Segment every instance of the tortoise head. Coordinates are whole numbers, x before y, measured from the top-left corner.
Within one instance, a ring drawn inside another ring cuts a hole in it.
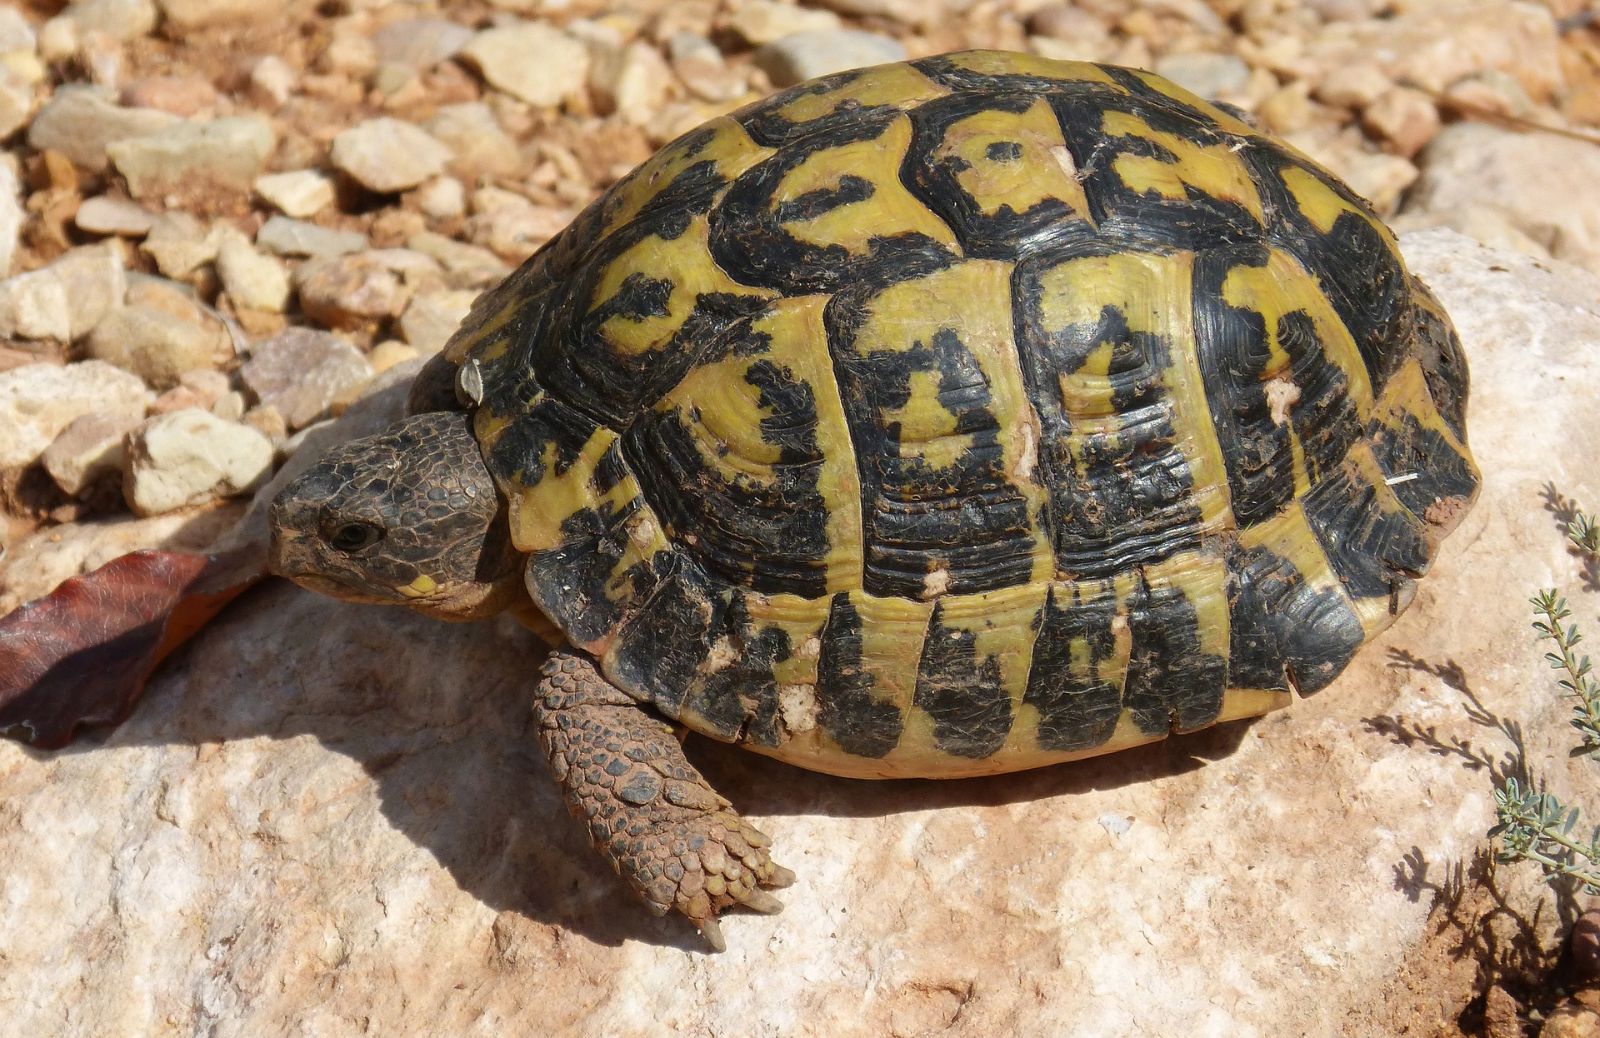
[[[510,543],[504,504],[480,453],[468,413],[453,411],[418,414],[401,420],[382,433],[339,445],[280,492],[270,508],[270,570],[314,591],[355,602],[405,605],[442,619],[471,620],[497,613],[525,599],[520,557]]]

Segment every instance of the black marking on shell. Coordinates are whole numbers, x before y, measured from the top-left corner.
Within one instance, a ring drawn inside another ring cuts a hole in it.
[[[1247,548],[1235,548],[1229,563],[1237,584],[1231,591],[1229,680],[1235,687],[1288,688],[1285,667],[1292,671],[1294,688],[1306,695],[1323,689],[1341,672],[1365,640],[1360,620],[1340,592],[1311,585],[1290,560],[1263,547]]]
[[[1150,734],[1190,731],[1212,724],[1220,713],[1227,680],[1227,660],[1202,652],[1197,610],[1180,587],[1169,585],[1150,585],[1141,578],[1128,618],[1132,642],[1123,702],[1140,731]]]
[[[1112,735],[1121,712],[1123,669],[1119,664],[1113,670],[1115,685],[1100,672],[1103,665],[1117,656],[1113,624],[1118,608],[1112,594],[1085,601],[1079,600],[1076,592],[1064,603],[1060,597],[1064,589],[1054,585],[1036,621],[1037,632],[1023,702],[1038,709],[1037,743],[1042,749],[1067,751],[1088,749],[1104,744]],[[1081,643],[1087,651],[1087,672],[1083,674],[1073,660],[1074,643]]]
[[[933,720],[935,745],[942,751],[961,757],[980,759],[990,756],[1004,743],[1014,721],[1010,697],[1002,685],[999,661],[992,655],[977,656],[975,633],[942,623],[943,602],[939,602],[931,614],[918,668],[913,705],[927,712]]]
[[[846,753],[867,758],[881,758],[898,744],[904,726],[900,709],[875,697],[873,676],[864,668],[862,654],[862,620],[846,593],[837,593],[832,599],[828,618],[821,633],[816,694],[819,724]]]

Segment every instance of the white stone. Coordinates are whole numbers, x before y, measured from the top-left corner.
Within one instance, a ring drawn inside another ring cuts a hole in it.
[[[221,239],[215,228],[206,228],[192,215],[181,209],[159,215],[139,248],[153,258],[162,274],[174,279],[185,279],[205,264],[215,259]]]
[[[462,48],[462,55],[476,67],[490,85],[530,104],[553,108],[582,91],[587,80],[590,60],[588,49],[580,42],[557,29],[538,23],[515,23],[482,31]]]
[[[773,0],[744,0],[728,18],[727,23],[729,29],[753,46],[760,46],[800,32],[837,30],[842,27],[842,22],[834,12],[798,6]]]
[[[93,413],[78,417],[60,433],[43,453],[40,459],[45,469],[60,489],[70,496],[77,496],[90,489],[104,478],[121,470],[124,459],[124,438],[142,422],[142,416],[129,414]]]
[[[277,143],[276,133],[269,121],[259,116],[238,116],[207,121],[184,121],[146,135],[117,141],[107,146],[107,153],[127,181],[130,193],[136,198],[154,197],[175,189],[190,188],[197,179],[231,190],[248,191]]]
[[[328,256],[360,251],[366,247],[366,237],[358,232],[333,230],[310,223],[275,215],[266,221],[257,234],[257,244],[278,255],[299,256]]]
[[[99,361],[91,360],[62,366],[45,364],[28,365],[0,373],[0,471],[32,463],[69,424],[85,414],[116,414],[141,418],[153,396],[138,377]]]
[[[283,12],[281,8],[251,0],[159,0],[168,25],[181,31],[220,25],[247,23],[270,18]]]
[[[87,86],[67,86],[59,89],[34,118],[28,129],[28,143],[35,149],[60,151],[78,165],[95,172],[106,169],[108,147],[115,142],[154,133],[179,121],[177,116],[153,109],[121,107],[100,88]]]
[[[176,384],[183,373],[212,364],[217,360],[221,345],[213,329],[187,320],[166,310],[147,305],[133,305],[114,309],[106,314],[90,333],[87,342],[88,355],[134,373],[154,389],[166,389]]]
[[[113,40],[124,42],[150,34],[157,22],[157,12],[153,0],[79,0],[66,8],[61,16],[72,20],[81,39],[91,33],[103,34]]]
[[[439,177],[422,186],[418,192],[418,204],[425,215],[438,220],[456,219],[465,213],[465,190],[461,181],[453,177]]]
[[[399,322],[401,332],[406,342],[425,355],[440,351],[465,318],[478,294],[470,289],[418,294],[410,303]]]
[[[291,429],[299,429],[323,417],[332,403],[367,382],[373,373],[360,351],[336,335],[302,327],[291,327],[276,335],[253,345],[250,357],[240,370],[241,381],[258,402],[274,407],[283,417]]]
[[[218,498],[247,493],[270,477],[274,450],[266,437],[250,426],[225,421],[203,410],[190,408],[152,418],[130,436],[123,468],[124,496],[136,515],[150,516]]]
[[[427,131],[435,138],[446,143],[452,150],[459,165],[471,173],[482,175],[513,175],[523,168],[522,154],[517,142],[501,127],[489,105],[480,101],[443,106],[424,124]]]
[[[262,58],[252,66],[249,79],[252,95],[276,107],[286,102],[296,86],[298,74],[288,63],[276,55],[269,55]]]
[[[0,279],[4,279],[9,272],[25,215],[21,203],[21,187],[15,168],[8,162],[0,161]]]
[[[88,333],[109,309],[120,304],[127,285],[120,252],[111,244],[73,248],[47,267],[0,282],[0,336],[14,335],[26,339],[74,340]]]
[[[1244,90],[1250,79],[1251,70],[1245,62],[1235,55],[1204,51],[1166,54],[1155,63],[1154,71],[1204,99],[1235,95]]]
[[[1580,264],[1600,274],[1600,197],[1594,189],[1600,182],[1600,147],[1557,134],[1513,131],[1480,123],[1462,122],[1445,127],[1421,155],[1422,175],[1408,196],[1402,223],[1407,227],[1448,226],[1489,239],[1492,244],[1533,251]]]
[[[237,307],[280,313],[284,311],[290,294],[289,274],[282,262],[275,257],[258,252],[243,237],[229,236],[222,240],[216,260],[217,271],[224,288]]]
[[[13,6],[0,7],[0,54],[22,51],[32,52],[37,48],[37,37],[31,25],[19,9]]]
[[[840,29],[801,32],[786,36],[755,51],[754,61],[771,79],[774,86],[785,87],[816,77],[850,69],[903,60],[907,57],[904,45],[889,37],[859,30]]]
[[[80,229],[96,234],[141,237],[149,233],[158,216],[132,200],[111,196],[102,195],[85,199],[74,216],[74,222]]]
[[[675,83],[673,72],[657,49],[644,41],[636,41],[624,48],[595,58],[590,77],[590,84],[600,111],[607,114],[615,112],[634,125],[645,126],[660,117],[660,110],[672,93]]]
[[[429,69],[453,57],[473,35],[472,30],[455,22],[440,18],[419,17],[392,22],[377,30],[373,35],[376,56],[380,62],[399,64],[420,70]]]
[[[332,145],[331,158],[334,165],[368,189],[381,193],[392,193],[410,189],[439,174],[451,157],[450,149],[416,125],[389,117],[382,117],[364,122],[338,134]]]
[[[314,215],[334,202],[335,194],[333,182],[330,178],[314,170],[305,169],[264,175],[257,177],[253,185],[256,193],[290,217],[303,219]]]
[[[0,138],[8,137],[28,123],[34,111],[36,92],[33,85],[4,66],[0,66]]]

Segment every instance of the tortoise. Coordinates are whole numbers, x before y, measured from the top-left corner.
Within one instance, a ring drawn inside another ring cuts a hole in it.
[[[1437,300],[1404,266],[1392,235],[1364,201],[1314,161],[1149,71],[977,50],[841,73],[801,84],[688,132],[614,185],[517,271],[484,295],[413,387],[407,417],[380,434],[340,446],[281,492],[272,507],[272,570],[318,592],[464,621],[509,611],[552,642],[533,694],[537,733],[566,801],[606,860],[656,913],[681,912],[720,950],[719,913],[734,904],[771,912],[793,873],[684,757],[674,725],[820,772],[865,778],[982,776],[1074,760],[1269,711],[1328,686],[1361,646],[1393,621],[1478,490],[1463,421],[1469,382],[1459,342]]]

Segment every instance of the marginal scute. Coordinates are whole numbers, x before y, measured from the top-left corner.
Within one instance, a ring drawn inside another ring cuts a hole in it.
[[[444,357],[482,375],[473,429],[505,502],[533,602],[620,690],[691,729],[817,770],[868,777],[953,776],[1016,770],[1122,748],[1273,709],[1330,684],[1361,645],[1391,623],[1478,490],[1465,430],[1467,368],[1446,314],[1398,258],[1393,237],[1362,200],[1308,158],[1150,72],[992,52],[968,52],[836,74],[791,89],[689,132],[624,179],[472,310]]]

